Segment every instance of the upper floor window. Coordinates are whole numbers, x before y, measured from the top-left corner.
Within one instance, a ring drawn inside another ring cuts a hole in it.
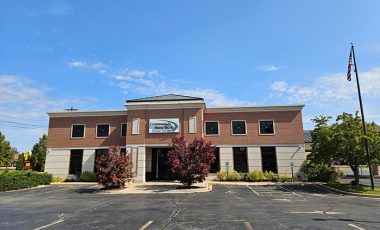
[[[121,136],[124,137],[126,136],[127,130],[127,124],[126,123],[122,123],[121,126]]]
[[[108,137],[109,135],[110,129],[110,125],[108,124],[97,124],[96,129],[96,137]]]
[[[219,133],[219,122],[217,121],[209,121],[205,122],[205,134],[208,135],[218,135]]]
[[[85,125],[83,124],[74,124],[73,126],[72,124],[71,137],[72,138],[84,138],[85,136]]]
[[[247,134],[246,129],[246,121],[242,120],[233,120],[232,122],[231,120],[232,135],[245,135]]]
[[[274,126],[274,121],[272,120],[262,120],[260,121],[259,122],[259,134],[262,135],[274,135],[275,131]]]

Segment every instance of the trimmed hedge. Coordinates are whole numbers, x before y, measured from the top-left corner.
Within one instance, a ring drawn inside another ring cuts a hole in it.
[[[246,181],[255,182],[262,181],[283,182],[292,182],[293,180],[291,177],[283,176],[276,174],[272,172],[264,172],[256,170],[252,171],[248,173],[239,173],[233,170],[228,172],[226,171],[221,171],[217,172],[217,179],[221,181]]]
[[[79,180],[82,182],[97,182],[97,173],[94,172],[90,172],[86,171],[82,173]]]
[[[48,173],[34,172],[36,171],[27,170],[29,171],[8,171],[0,173],[0,191],[16,190],[18,189],[29,188],[34,187],[40,185],[47,185],[51,183],[52,181],[52,175]]]

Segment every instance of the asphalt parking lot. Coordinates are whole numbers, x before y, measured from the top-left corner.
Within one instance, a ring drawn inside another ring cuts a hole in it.
[[[212,192],[184,194],[122,194],[118,195],[100,194],[95,186],[87,186],[55,187],[51,186],[35,189],[0,193],[0,229],[147,229],[291,229],[380,229],[380,199],[353,197],[331,193],[316,185],[278,185],[260,186],[214,185]]]

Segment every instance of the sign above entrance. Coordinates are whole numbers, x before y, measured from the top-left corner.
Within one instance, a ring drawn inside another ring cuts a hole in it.
[[[179,118],[164,118],[160,119],[149,119],[149,133],[178,133],[179,131]]]

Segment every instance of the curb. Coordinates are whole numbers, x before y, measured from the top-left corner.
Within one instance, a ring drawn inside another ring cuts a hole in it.
[[[50,183],[50,186],[74,186],[91,185],[98,185],[98,183],[96,182],[54,182]]]
[[[319,186],[323,187],[323,188],[332,192],[333,192],[346,195],[356,196],[360,197],[375,198],[380,198],[380,195],[370,194],[364,194],[349,192],[341,190],[334,188],[331,187],[325,184],[320,183]]]

